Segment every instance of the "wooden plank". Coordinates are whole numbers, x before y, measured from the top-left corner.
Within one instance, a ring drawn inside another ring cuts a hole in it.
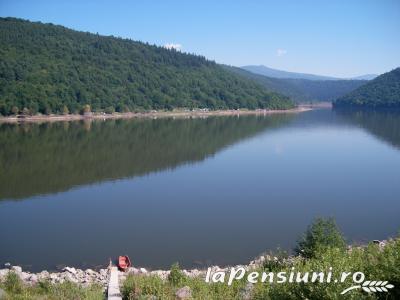
[[[122,300],[122,297],[120,291],[119,282],[118,271],[117,267],[113,266],[115,267],[111,267],[110,273],[110,277],[108,285],[108,300]]]

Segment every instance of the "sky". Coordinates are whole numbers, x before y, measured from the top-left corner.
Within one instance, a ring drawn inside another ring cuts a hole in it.
[[[314,0],[290,1],[286,0],[266,1],[244,0],[230,1],[223,0],[139,1],[120,1],[32,0],[0,0],[0,17],[8,16],[62,25],[77,30],[129,38],[163,46],[180,48],[181,51],[203,55],[217,62],[236,66],[251,65],[262,65],[283,70],[339,77],[350,77],[365,74],[380,74],[400,66],[400,0]]]

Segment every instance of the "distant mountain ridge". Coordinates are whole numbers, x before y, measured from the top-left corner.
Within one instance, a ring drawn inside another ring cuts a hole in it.
[[[366,84],[341,97],[334,102],[334,106],[340,108],[400,108],[400,67],[389,72],[385,73],[370,81]]]
[[[317,80],[285,78],[275,78],[253,73],[244,69],[230,66],[225,66],[225,68],[235,73],[252,80],[262,85],[267,89],[284,95],[289,97],[296,102],[300,103],[309,102],[330,102],[346,94],[367,83],[369,81],[363,80]]]
[[[304,73],[292,72],[275,69],[267,67],[263,65],[249,65],[243,66],[241,68],[256,74],[263,75],[268,77],[284,79],[296,79],[319,80],[369,80],[373,79],[379,75],[373,74],[366,74],[351,78],[341,78],[326,76],[312,74]]]

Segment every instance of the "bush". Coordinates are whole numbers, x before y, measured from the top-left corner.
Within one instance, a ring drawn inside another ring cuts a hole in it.
[[[171,268],[170,273],[168,277],[168,280],[172,285],[177,286],[185,281],[186,276],[181,271],[178,263],[176,263],[171,266]]]
[[[67,106],[65,105],[64,104],[62,111],[63,115],[68,115],[69,114],[69,110]]]
[[[4,285],[6,291],[10,293],[21,293],[23,289],[23,283],[20,278],[15,272],[11,271],[7,274]]]
[[[25,285],[15,272],[10,271],[7,275],[4,283],[0,283],[0,288],[3,288],[7,293],[6,300],[21,299],[35,299],[58,300],[82,299],[91,300],[103,299],[105,297],[101,285],[93,284],[87,287],[83,287],[77,284],[70,282],[66,282],[59,284],[52,284],[48,281],[42,281],[33,286]]]
[[[113,114],[115,112],[115,108],[112,106],[110,106],[106,108],[105,111],[106,114]]]
[[[333,247],[321,248],[315,252],[315,257],[307,259],[295,259],[292,265],[287,265],[279,270],[275,270],[275,272],[283,271],[288,273],[292,271],[304,273],[314,271],[327,273],[332,267],[332,279],[340,278],[342,272],[363,272],[365,275],[365,280],[370,280],[387,281],[395,287],[387,293],[373,293],[369,294],[364,292],[360,289],[355,289],[343,296],[341,292],[353,285],[351,277],[344,282],[318,283],[289,283],[287,282],[278,284],[260,283],[256,284],[253,292],[252,299],[400,299],[400,254],[400,239],[390,241],[382,250],[378,245],[371,244],[366,247],[354,248],[350,251]]]
[[[304,257],[309,258],[315,257],[316,252],[328,248],[334,248],[345,249],[346,246],[345,241],[335,222],[333,218],[324,219],[322,218],[317,218],[308,228],[303,237],[299,240],[297,245],[295,249],[296,254],[300,255]]]

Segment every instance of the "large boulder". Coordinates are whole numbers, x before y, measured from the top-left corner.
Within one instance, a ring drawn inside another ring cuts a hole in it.
[[[191,299],[192,297],[192,292],[190,288],[191,287],[186,286],[177,290],[175,294],[177,300],[182,300]]]

